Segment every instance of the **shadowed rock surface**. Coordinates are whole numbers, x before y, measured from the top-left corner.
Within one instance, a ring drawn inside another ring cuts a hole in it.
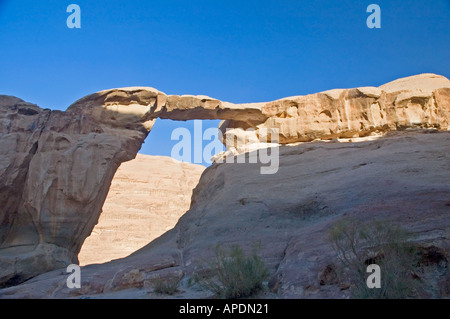
[[[134,158],[157,117],[179,120],[194,119],[224,119],[220,129],[233,128],[227,132],[242,140],[244,129],[252,127],[254,140],[264,140],[264,129],[279,128],[281,144],[316,140],[367,136],[371,134],[411,128],[434,128],[445,132],[449,127],[450,99],[450,81],[442,76],[426,74],[398,80],[376,88],[372,87],[329,91],[306,96],[287,98],[267,103],[233,104],[202,96],[170,96],[151,88],[125,88],[102,91],[83,98],[71,105],[66,112],[45,110],[14,97],[0,95],[0,207],[0,286],[11,286],[45,272],[78,262],[77,256],[82,244],[97,222],[114,174],[121,163]],[[436,189],[429,185],[423,186],[426,201],[417,203],[421,190],[401,184],[410,191],[404,196],[411,200],[398,202],[397,191],[386,194],[382,193],[396,181],[374,181],[379,175],[365,177],[364,182],[372,181],[383,188],[366,193],[361,192],[374,186],[356,183],[342,184],[339,189],[352,190],[340,195],[341,202],[326,202],[340,193],[335,188],[321,189],[323,183],[330,187],[339,184],[335,179],[322,181],[317,190],[317,199],[310,193],[321,176],[337,176],[341,166],[350,163],[357,168],[363,155],[353,151],[359,147],[351,148],[346,154],[355,154],[344,162],[332,149],[323,151],[320,143],[298,146],[300,154],[315,154],[307,160],[311,162],[329,161],[316,168],[304,167],[304,157],[285,155],[297,148],[282,147],[280,173],[266,176],[253,176],[253,164],[215,164],[205,172],[193,198],[192,209],[180,221],[177,227],[144,249],[152,252],[143,263],[150,266],[143,273],[170,267],[185,273],[198,264],[196,260],[211,242],[226,236],[235,240],[251,242],[261,237],[262,227],[276,227],[279,231],[265,241],[273,248],[264,257],[279,269],[293,267],[301,271],[295,260],[278,259],[296,247],[289,243],[292,232],[303,224],[289,215],[272,216],[273,211],[303,210],[304,200],[319,205],[315,210],[329,215],[328,209],[339,213],[344,208],[366,205],[368,210],[378,207],[372,201],[387,203],[384,211],[392,213],[413,203],[411,208],[429,211],[432,204],[446,196],[447,188],[440,184]],[[116,262],[104,266],[104,276],[108,279],[107,268],[115,273],[107,286],[92,280],[91,292],[124,289],[118,281],[129,277],[142,284],[143,274],[136,264],[131,275],[124,270],[123,276],[117,273]],[[440,183],[443,177],[448,185],[447,147],[448,133],[432,135],[442,138],[440,150],[430,149],[428,161],[439,160],[441,175],[437,176],[436,166],[430,174]],[[377,174],[393,175],[389,164],[383,161]],[[403,161],[412,158],[408,150],[401,157],[397,149],[389,149]],[[320,223],[309,226],[310,231],[322,233],[324,225]],[[266,197],[253,196],[252,187],[256,187]],[[412,182],[422,182],[429,175],[417,175]],[[297,171],[307,172],[291,185]],[[444,208],[436,204],[438,220]],[[310,241],[316,250],[321,248],[320,242]],[[278,292],[283,296],[290,296],[289,289]],[[228,150],[234,147],[240,154],[239,145],[227,145]],[[308,148],[318,148],[321,152],[308,152]],[[249,209],[263,215],[250,215]],[[301,237],[309,232],[303,227]],[[306,294],[293,291],[293,296]],[[139,257],[129,256],[131,262]],[[292,165],[294,170],[283,170]],[[226,237],[219,242],[228,243]],[[230,207],[236,200],[239,205]]]
[[[447,291],[450,275],[447,263],[450,251],[450,158],[448,150],[450,146],[450,132],[434,133],[408,131],[391,133],[384,137],[363,141],[337,141],[306,143],[300,145],[280,147],[280,169],[274,175],[260,175],[258,164],[215,164],[206,169],[193,195],[192,207],[180,220],[175,228],[128,257],[100,265],[89,265],[81,269],[81,289],[68,289],[65,284],[68,275],[63,268],[41,275],[15,287],[0,290],[0,298],[42,297],[73,298],[166,298],[167,296],[154,293],[153,286],[157,279],[182,278],[176,298],[196,298],[211,297],[211,292],[195,285],[189,286],[189,279],[206,268],[214,253],[215,245],[219,243],[225,247],[235,243],[248,250],[259,243],[259,254],[268,266],[270,273],[267,291],[259,297],[304,298],[346,298],[350,291],[329,272],[337,262],[336,256],[327,239],[328,230],[337,221],[348,216],[362,221],[379,220],[400,225],[415,234],[414,241],[416,246],[439,251],[444,262],[432,264],[437,269],[432,278],[436,283],[429,297],[449,296]]]

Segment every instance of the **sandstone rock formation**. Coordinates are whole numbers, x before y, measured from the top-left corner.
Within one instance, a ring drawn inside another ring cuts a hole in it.
[[[249,121],[227,120],[222,123],[221,129],[225,136],[231,134],[230,140],[236,140],[235,145],[226,145],[228,149],[235,148],[237,153],[241,153],[245,145],[245,140],[255,143],[260,139],[264,142],[270,142],[272,138],[265,135],[273,129],[278,129],[279,135],[278,142],[281,144],[310,141],[318,139],[326,140],[338,138],[361,137],[389,131],[414,127],[432,127],[442,130],[450,129],[450,111],[449,107],[450,87],[450,81],[445,77],[432,74],[423,74],[397,80],[378,87],[365,87],[350,89],[336,89],[310,95],[289,97],[271,102],[257,104],[261,112],[263,120],[259,121],[255,120]],[[254,132],[243,132],[253,127]],[[245,103],[240,106],[245,108]]]
[[[394,81],[378,88],[373,87],[343,90],[335,90],[299,97],[287,98],[267,103],[235,104],[220,101],[204,96],[169,96],[154,89],[137,87],[107,90],[92,94],[77,101],[68,108],[66,112],[45,110],[14,97],[0,96],[0,206],[0,287],[19,283],[44,272],[78,262],[77,256],[82,244],[97,222],[113,176],[120,164],[134,158],[157,117],[177,120],[196,119],[224,119],[221,129],[232,128],[227,133],[239,137],[244,129],[254,128],[252,141],[264,141],[267,129],[278,128],[280,132],[279,144],[321,139],[366,136],[373,132],[383,132],[414,127],[422,127],[449,130],[450,81],[442,76],[426,74]],[[228,178],[224,172],[214,178],[205,192],[212,195]],[[180,247],[190,247],[195,233],[187,234],[182,222],[178,228],[183,234],[179,242]],[[195,224],[200,224],[207,219],[212,200],[198,213],[192,213],[188,216],[200,215]],[[179,250],[171,248],[165,251],[169,264],[178,263],[171,254],[179,255]],[[183,261],[192,262],[194,247],[184,249]],[[201,231],[214,237],[222,232],[222,228],[212,229]],[[231,190],[229,196],[243,196],[243,191]],[[236,149],[239,154],[239,145],[226,145],[229,150]],[[232,170],[243,168],[237,164]],[[242,198],[243,207],[248,199]],[[216,214],[230,215],[224,211]],[[223,226],[233,221],[225,220]],[[284,189],[283,194],[293,191]],[[194,203],[200,199],[194,196]]]
[[[121,164],[114,177],[100,217],[90,236],[84,242],[78,257],[80,265],[106,262],[115,259],[125,257],[144,246],[167,231],[174,227],[178,220],[189,208],[191,200],[192,192],[205,168],[201,165],[177,162],[168,157],[137,154],[135,159]]]
[[[78,109],[65,112],[44,110],[16,98],[0,97],[0,131],[2,135],[0,142],[1,161],[0,172],[1,179],[0,250],[0,285],[9,285],[23,281],[40,273],[72,263],[78,263],[77,255],[84,240],[91,232],[97,220],[114,174],[121,162],[134,158],[146,136],[152,122],[141,123],[139,117],[133,114],[124,119],[125,126],[119,127],[109,124],[106,119],[92,117]]]
[[[307,143],[280,147],[280,169],[274,175],[260,175],[259,164],[214,164],[207,168],[194,192],[192,207],[180,220],[174,229],[128,257],[100,265],[89,265],[81,269],[81,289],[68,289],[65,284],[68,275],[64,268],[38,276],[18,286],[0,290],[0,298],[20,298],[24,297],[51,298],[168,298],[154,292],[154,282],[160,278],[181,278],[179,291],[174,298],[202,298],[211,296],[211,292],[201,287],[189,284],[189,278],[207,268],[217,243],[226,247],[231,244],[237,244],[247,249],[259,243],[259,253],[270,268],[267,291],[259,297],[298,298],[347,298],[350,290],[332,274],[327,274],[337,263],[336,255],[327,239],[328,231],[333,224],[345,217],[363,221],[375,219],[401,225],[415,234],[414,241],[417,246],[438,251],[428,262],[435,273],[431,297],[449,296],[446,286],[450,279],[448,261],[450,257],[450,183],[450,132],[394,132],[380,138],[366,138],[365,142],[337,141]],[[422,281],[431,282],[426,270],[418,273]]]

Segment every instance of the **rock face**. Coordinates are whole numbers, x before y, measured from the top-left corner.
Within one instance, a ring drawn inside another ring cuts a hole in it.
[[[290,97],[271,102],[258,104],[263,120],[242,121],[228,120],[223,122],[221,128],[225,136],[227,129],[231,140],[235,139],[235,145],[227,145],[227,148],[235,148],[237,153],[242,153],[242,149],[245,139],[253,141],[263,138],[262,142],[270,141],[272,137],[266,137],[266,132],[276,128],[279,132],[279,144],[310,141],[320,139],[324,140],[339,138],[362,137],[394,130],[416,127],[432,127],[442,130],[450,129],[450,82],[447,78],[432,74],[423,74],[397,80],[378,87],[365,87],[350,89],[337,89],[309,95]],[[255,132],[243,132],[250,128]]]
[[[77,256],[82,244],[97,222],[115,172],[121,163],[134,158],[157,117],[176,120],[195,119],[223,119],[222,130],[230,129],[227,134],[241,139],[243,130],[253,128],[251,141],[264,141],[266,129],[278,128],[280,132],[279,140],[280,144],[344,137],[366,136],[373,132],[383,132],[414,127],[429,127],[448,131],[450,103],[450,81],[442,76],[426,74],[394,81],[378,88],[373,87],[344,90],[335,90],[299,97],[287,98],[267,103],[232,104],[204,96],[169,96],[154,89],[137,87],[107,90],[92,94],[77,101],[64,112],[45,110],[14,97],[0,96],[0,208],[0,286],[14,285],[37,275],[78,261]],[[224,172],[217,176],[205,192],[212,195],[215,189],[220,189],[227,178]],[[198,224],[205,220],[213,200],[207,203],[200,213],[192,213],[188,216],[200,214]],[[180,247],[190,247],[194,232],[180,239]],[[215,237],[222,229],[203,231]],[[230,193],[240,197],[244,192],[230,189]],[[226,145],[229,150],[235,149],[239,153],[239,145]],[[188,260],[193,258],[190,254],[192,247],[184,251]],[[178,229],[185,233],[185,224],[181,223]],[[243,207],[248,199],[242,198]],[[193,203],[203,197],[196,196]],[[291,191],[284,189],[283,194]],[[273,182],[257,180],[264,183]]]
[[[205,168],[201,165],[177,162],[168,157],[137,154],[135,159],[121,164],[114,177],[100,217],[90,236],[84,242],[78,257],[80,265],[102,263],[127,256],[174,227],[178,220],[190,207],[192,192]]]
[[[80,109],[64,112],[44,110],[15,98],[1,97],[0,131],[2,135],[0,142],[1,161],[0,172],[1,179],[0,250],[0,285],[9,285],[23,281],[40,273],[72,263],[78,263],[77,255],[84,240],[91,232],[97,220],[114,174],[121,162],[134,158],[148,132],[152,122],[141,123],[139,116],[130,115],[125,127],[115,127],[102,118],[94,118],[82,113]]]
[[[128,257],[100,265],[91,265],[81,268],[81,289],[69,289],[64,285],[68,275],[63,268],[44,274],[15,287],[0,290],[0,298],[45,297],[66,298],[70,297],[113,298],[166,298],[154,292],[154,282],[159,278],[182,278],[176,298],[196,298],[211,297],[211,292],[200,287],[189,285],[189,278],[206,268],[214,253],[214,247],[219,243],[225,247],[235,243],[248,250],[256,244],[260,247],[258,252],[270,269],[268,291],[259,297],[302,298],[347,298],[349,292],[333,271],[337,263],[337,258],[327,238],[328,232],[333,224],[343,218],[354,218],[361,221],[378,220],[400,225],[415,234],[414,243],[428,251],[440,252],[427,261],[436,272],[436,283],[432,297],[445,296],[450,274],[448,263],[450,256],[450,183],[450,132],[410,132],[393,132],[381,138],[368,138],[360,142],[342,141],[317,142],[280,147],[280,168],[275,175],[263,175],[259,173],[259,164],[214,164],[206,169],[193,195],[192,207],[180,220],[175,228]],[[417,274],[425,281],[429,282],[426,272]]]

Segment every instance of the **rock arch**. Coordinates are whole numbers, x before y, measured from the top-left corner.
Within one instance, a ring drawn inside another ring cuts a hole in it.
[[[443,130],[449,129],[450,109],[450,81],[443,76],[424,74],[395,81],[382,86],[330,91],[304,96],[297,96],[266,103],[232,104],[204,96],[185,96],[167,95],[153,88],[137,87],[107,90],[89,95],[75,102],[65,112],[43,109],[12,96],[0,96],[0,208],[0,287],[17,284],[39,274],[77,262],[77,255],[85,238],[89,235],[97,221],[114,174],[121,163],[133,159],[152,128],[157,117],[175,120],[202,119],[223,119],[222,130],[231,129],[227,134],[240,134],[238,128],[254,127],[256,138],[260,127],[272,127],[280,129],[280,144],[344,137],[363,136],[372,133],[414,127],[430,127]],[[415,110],[412,117],[407,108]]]

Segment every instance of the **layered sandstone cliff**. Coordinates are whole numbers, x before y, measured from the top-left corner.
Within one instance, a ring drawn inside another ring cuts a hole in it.
[[[242,153],[245,148],[245,141],[262,142],[271,141],[271,136],[265,136],[273,130],[277,128],[279,136],[277,141],[281,144],[354,137],[361,137],[414,127],[433,128],[444,130],[450,129],[450,111],[449,107],[450,87],[450,81],[445,77],[432,74],[423,74],[397,80],[378,87],[363,87],[351,89],[336,89],[304,96],[293,96],[270,102],[256,104],[261,111],[261,120],[254,119],[245,121],[237,120],[227,120],[222,123],[221,129],[225,136],[229,134],[236,142],[231,145],[227,145],[228,150],[235,147],[234,154]],[[245,107],[246,103],[240,106]],[[254,129],[253,133],[249,128]]]
[[[135,159],[121,164],[114,177],[102,210],[98,223],[94,228],[90,236],[86,238],[78,256],[80,265],[106,262],[115,259],[125,257],[141,248],[175,226],[178,220],[190,207],[192,191],[196,186],[205,167],[201,165],[177,162],[168,157],[137,154]]]

